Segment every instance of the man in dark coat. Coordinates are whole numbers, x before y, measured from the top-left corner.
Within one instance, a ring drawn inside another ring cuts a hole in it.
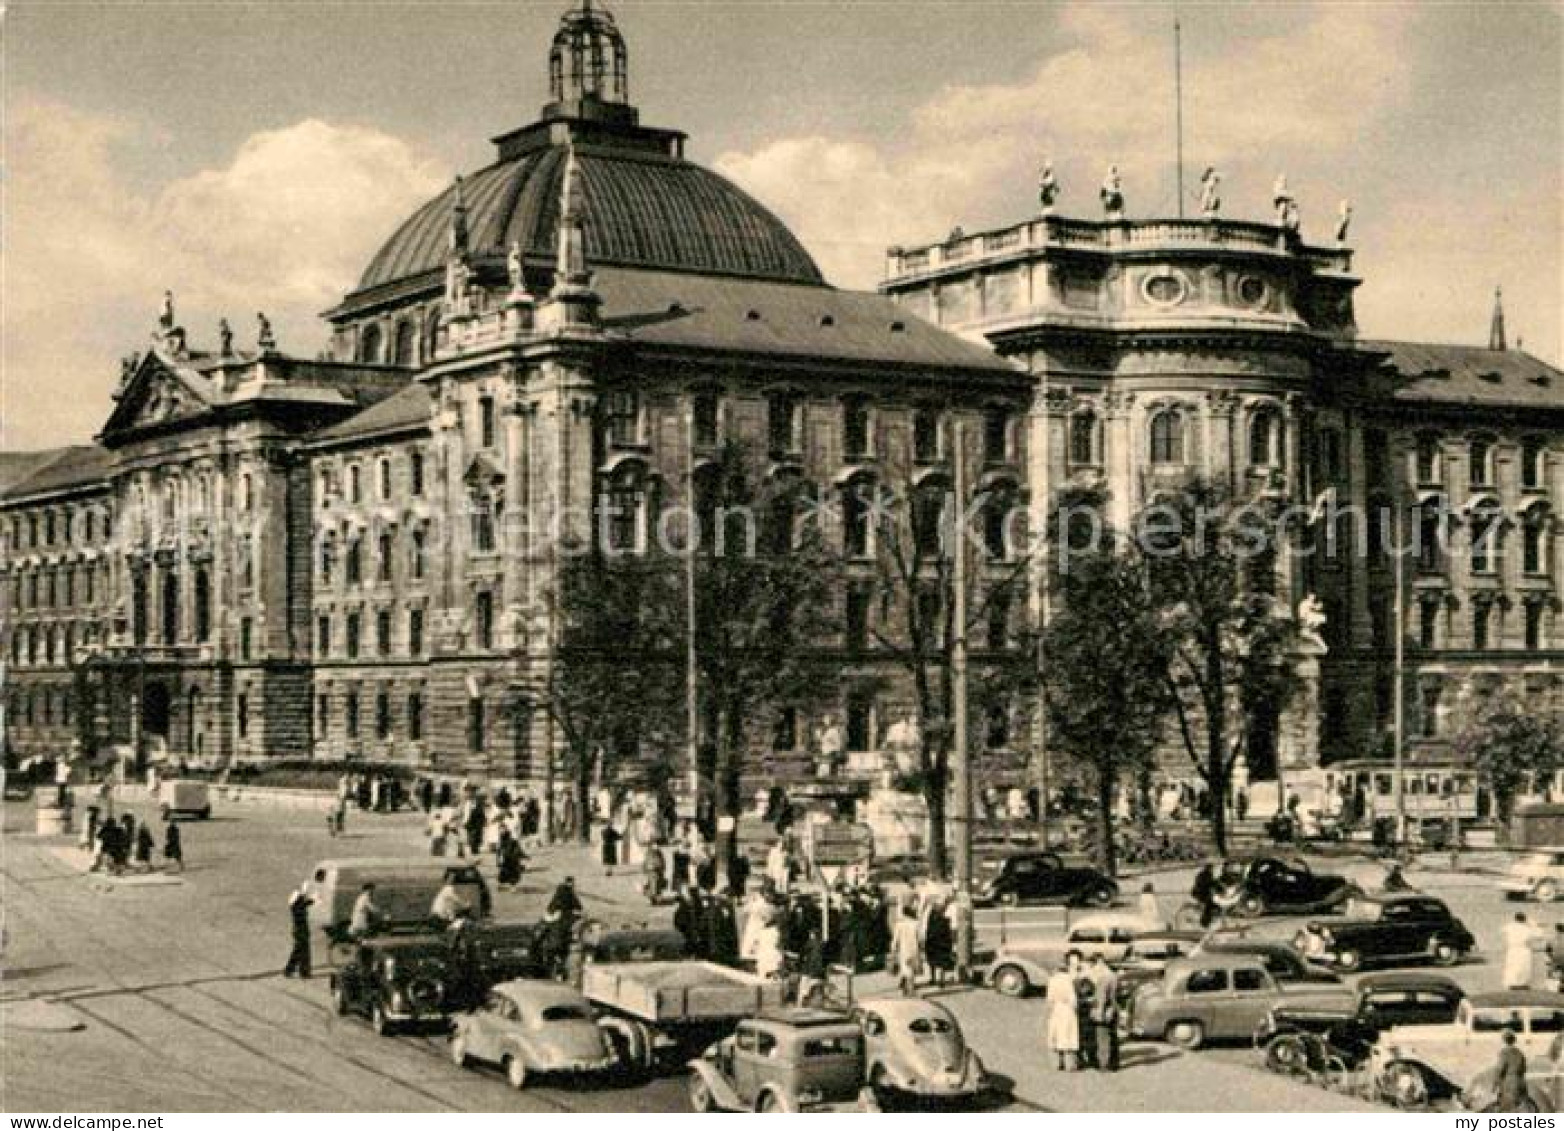
[[[556,889],[546,910],[551,913],[557,913],[569,926],[582,913],[582,905],[576,891],[573,877],[567,875]]]
[[[309,931],[308,909],[315,901],[302,889],[295,890],[289,900],[292,946],[284,971],[284,977],[298,976],[307,980],[311,975],[311,947]]]
[[[707,912],[707,936],[711,960],[727,966],[737,966],[739,961],[739,937],[736,917],[731,899],[722,895],[710,895],[705,901]]]
[[[673,927],[684,939],[686,953],[693,957],[697,957],[697,910],[692,893],[687,884],[681,884],[676,895],[675,908],[673,915]]]
[[[1526,1110],[1528,1098],[1526,1083],[1527,1066],[1525,1056],[1517,1046],[1515,1030],[1512,1026],[1504,1031],[1494,1079],[1495,1099],[1491,1110],[1502,1113],[1518,1113]]]
[[[1216,909],[1214,894],[1215,887],[1212,866],[1206,862],[1195,875],[1191,891],[1191,898],[1200,907],[1201,927],[1207,927],[1215,917]]]

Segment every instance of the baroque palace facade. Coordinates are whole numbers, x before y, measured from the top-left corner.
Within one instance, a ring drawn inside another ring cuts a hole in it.
[[[958,457],[971,484],[1025,507],[1073,479],[1105,482],[1118,520],[1192,472],[1308,505],[1330,487],[1341,502],[1392,501],[1414,529],[1438,521],[1454,536],[1412,563],[1407,579],[1410,735],[1428,758],[1444,755],[1452,710],[1508,680],[1549,710],[1560,708],[1559,544],[1553,515],[1564,491],[1564,374],[1495,339],[1488,349],[1363,341],[1355,333],[1351,252],[1305,244],[1284,211],[1275,222],[1036,218],[1011,228],[891,252],[881,295],[834,290],[783,223],[731,184],[684,158],[684,134],[643,126],[627,99],[626,47],[608,12],[589,3],[566,13],[550,54],[551,99],[536,122],[496,138],[496,159],[414,212],[370,262],[357,286],[330,312],[331,349],[315,361],[281,353],[263,319],[255,348],[237,348],[225,324],[206,350],[188,340],[168,297],[147,352],[130,360],[96,444],[0,461],[8,754],[128,745],[216,763],[280,757],[391,762],[459,775],[541,781],[558,741],[544,712],[529,709],[556,634],[548,597],[559,564],[548,523],[591,523],[616,551],[643,549],[663,510],[682,503],[729,439],[764,454],[768,474],[847,499],[874,481],[946,482]],[[1316,594],[1326,617],[1312,701],[1251,750],[1250,774],[1378,752],[1389,721],[1394,579],[1382,538],[1353,550],[1283,561],[1294,599]],[[821,643],[841,671],[838,719],[848,753],[873,753],[908,702],[870,646],[848,586],[839,638]],[[769,764],[804,763],[821,718],[767,727]],[[1027,726],[989,728],[995,766],[1034,759]],[[847,504],[833,536],[850,557],[865,548]],[[978,653],[1012,648],[1005,625],[990,626]],[[980,569],[1006,571],[1002,546]]]

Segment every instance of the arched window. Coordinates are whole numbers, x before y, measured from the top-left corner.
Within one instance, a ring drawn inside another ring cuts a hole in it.
[[[195,637],[198,642],[206,642],[210,639],[211,619],[211,592],[209,575],[206,569],[201,568],[196,571],[194,579],[194,601]]]
[[[394,339],[394,358],[396,365],[413,367],[417,360],[417,329],[412,321],[403,319],[396,324]]]
[[[373,323],[362,327],[359,340],[358,361],[368,363],[379,363],[382,358],[382,334],[380,328]]]
[[[437,348],[440,323],[440,314],[438,308],[432,308],[425,317],[423,328],[423,356],[426,361],[433,358]]]
[[[1523,572],[1529,575],[1545,575],[1549,573],[1549,559],[1548,516],[1545,506],[1535,506],[1525,513],[1522,526]]]
[[[872,478],[857,477],[842,486],[843,541],[844,551],[848,556],[860,558],[869,556],[874,552],[873,521],[876,485]]]
[[[1010,557],[1012,526],[1017,504],[1017,491],[1014,483],[1001,483],[989,492],[983,508],[983,539],[986,554],[991,561],[1007,561]]]
[[[1152,415],[1149,428],[1152,465],[1175,465],[1184,463],[1184,432],[1182,415],[1177,409],[1165,408]]]
[[[911,499],[912,529],[916,554],[924,561],[936,560],[942,556],[942,541],[946,496],[946,484],[938,480],[930,480],[917,488]]]
[[[1546,474],[1546,459],[1547,451],[1546,442],[1541,436],[1528,436],[1522,440],[1522,485],[1524,489],[1540,489],[1545,486]]]
[[[1416,479],[1419,484],[1437,484],[1442,481],[1441,474],[1440,443],[1438,436],[1430,433],[1421,433],[1416,440]]]
[[[1070,418],[1069,449],[1069,462],[1080,467],[1097,464],[1097,418],[1091,410],[1083,410]]]
[[[609,478],[605,495],[607,510],[604,526],[607,552],[630,554],[642,552],[645,544],[646,514],[646,493],[641,475],[635,469],[625,468]]]
[[[1249,454],[1250,466],[1258,468],[1272,468],[1280,465],[1280,419],[1273,409],[1263,408],[1256,411],[1251,417],[1249,427]]]
[[[1429,498],[1420,504],[1417,511],[1418,535],[1418,570],[1429,573],[1438,572],[1442,560],[1447,527],[1447,515],[1442,498]]]

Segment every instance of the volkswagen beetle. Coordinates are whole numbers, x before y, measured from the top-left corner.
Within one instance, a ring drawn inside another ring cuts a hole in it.
[[[867,1080],[881,1103],[900,1096],[933,1099],[972,1099],[989,1089],[990,1082],[980,1058],[969,1048],[955,1016],[941,1004],[920,998],[880,998],[861,1002],[853,1012],[865,1036]]]
[[[591,1006],[575,988],[558,982],[520,979],[495,985],[480,1007],[456,1017],[448,1048],[451,1060],[459,1066],[478,1061],[500,1066],[513,1088],[522,1089],[537,1075],[589,1074],[605,1071],[618,1064],[605,1035],[596,1023]]]

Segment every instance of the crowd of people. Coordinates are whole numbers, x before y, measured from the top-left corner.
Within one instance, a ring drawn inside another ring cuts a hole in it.
[[[81,823],[79,846],[91,854],[90,871],[119,875],[129,871],[150,872],[156,869],[159,851],[158,838],[148,820],[138,822],[134,814],[127,811],[115,816],[112,788],[106,781],[95,788]],[[180,825],[168,814],[162,820],[161,841],[162,868],[182,872],[184,868],[184,849]]]

